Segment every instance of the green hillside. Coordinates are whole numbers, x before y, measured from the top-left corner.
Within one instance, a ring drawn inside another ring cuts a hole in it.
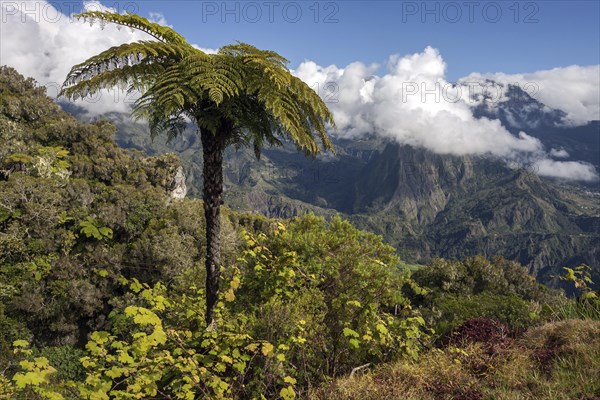
[[[475,256],[457,260],[436,259],[422,266],[401,258],[382,236],[359,229],[326,206],[315,210],[331,218],[304,213],[314,207],[301,200],[266,203],[279,213],[304,214],[290,219],[277,219],[223,207],[221,291],[215,314],[216,329],[205,329],[204,222],[201,199],[178,198],[180,161],[175,154],[152,156],[117,146],[115,126],[108,122],[82,123],[62,110],[31,80],[26,80],[13,69],[0,66],[0,332],[0,399],[237,399],[360,398],[474,398],[566,398],[591,399],[599,395],[597,333],[600,308],[586,267],[563,271],[567,285],[577,284],[577,301],[538,283],[520,263],[503,258]],[[282,182],[262,178],[260,169],[245,169],[244,179],[254,179],[267,194]],[[549,216],[547,220],[523,219],[535,223],[567,229],[571,220]],[[406,216],[423,222],[434,217],[424,210]],[[538,192],[530,204],[540,204],[547,192]],[[292,195],[272,192],[287,201]],[[253,193],[241,185],[238,193]]]

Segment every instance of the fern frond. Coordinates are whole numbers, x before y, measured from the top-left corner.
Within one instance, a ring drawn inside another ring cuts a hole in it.
[[[244,79],[244,74],[240,64],[236,59],[230,56],[220,55],[209,55],[209,57],[198,57],[194,55],[188,58],[185,63],[186,69],[191,76],[191,84],[196,87],[201,91],[206,91],[210,99],[217,105],[223,102],[225,97],[233,97],[238,95]]]
[[[171,28],[155,23],[151,22],[145,18],[131,13],[122,14],[100,11],[89,11],[75,15],[76,18],[81,19],[85,22],[89,21],[91,25],[96,21],[112,23],[118,25],[127,27],[144,32],[158,40],[165,43],[176,44],[187,44],[184,38]]]
[[[76,100],[77,98],[95,94],[102,89],[107,89],[122,85],[129,85],[129,93],[135,90],[141,91],[151,83],[153,77],[161,74],[164,69],[162,65],[158,64],[146,65],[139,65],[125,66],[119,69],[105,71],[71,86],[63,88],[59,95],[63,97]]]
[[[171,62],[176,62],[182,59],[187,53],[187,49],[182,46],[174,46],[158,42],[144,41],[129,43],[113,47],[73,67],[67,76],[64,85],[67,87],[93,77],[101,73],[117,69],[142,63],[145,64]]]

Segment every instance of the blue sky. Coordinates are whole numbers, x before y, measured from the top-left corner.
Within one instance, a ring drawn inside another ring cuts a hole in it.
[[[447,79],[454,80],[473,72],[498,72],[511,73],[530,72],[575,64],[582,65],[600,64],[600,1],[427,1],[226,1],[146,1],[104,0],[103,4],[120,10],[131,9],[146,17],[151,12],[161,13],[170,24],[190,41],[207,48],[215,48],[238,40],[276,51],[288,58],[292,69],[307,58],[321,65],[335,64],[342,67],[351,62],[376,63],[384,65],[389,55],[420,52],[427,46],[438,48],[448,66]],[[64,8],[67,2],[54,1]]]

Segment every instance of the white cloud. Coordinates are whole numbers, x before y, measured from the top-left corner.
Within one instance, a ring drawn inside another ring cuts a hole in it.
[[[355,62],[343,68],[335,66],[322,67],[311,61],[305,61],[293,72],[314,88],[318,88],[320,94],[333,112],[339,129],[336,134],[346,137],[355,137],[370,133],[375,133],[395,140],[399,143],[425,148],[439,154],[467,155],[472,154],[492,156],[523,165],[539,164],[541,175],[580,180],[591,180],[597,175],[592,165],[572,161],[567,163],[550,160],[549,155],[560,156],[560,152],[548,155],[540,141],[524,132],[515,137],[497,119],[475,118],[472,111],[472,102],[468,87],[452,84],[445,80],[446,64],[437,50],[428,46],[423,52],[403,56],[395,55],[390,57],[385,75],[373,76],[377,67]],[[336,96],[332,97],[330,92],[321,89],[334,86]],[[497,92],[496,101],[501,101],[504,96],[501,90]]]
[[[5,2],[0,3],[2,19],[1,23],[2,46],[0,46],[0,64],[13,67],[25,76],[33,77],[41,84],[47,86],[49,95],[56,96],[71,67],[108,48],[124,43],[151,39],[147,34],[109,24],[102,31],[98,23],[92,25],[76,20],[62,13],[45,0]],[[92,115],[98,115],[109,111],[128,112],[131,104],[135,99],[127,97],[125,93],[113,90],[102,92],[93,98],[75,101]],[[88,10],[109,10],[98,2],[85,2],[84,7]]]
[[[149,21],[160,24],[160,25],[172,27],[171,25],[168,25],[166,20],[163,14],[158,12],[150,12],[149,15]]]
[[[191,44],[191,46],[208,54],[216,54],[218,51],[218,49],[207,48],[203,48],[196,44]]]
[[[552,148],[549,153],[550,155],[551,156],[555,158],[567,158],[570,156],[568,152],[564,149],[558,149]]]
[[[465,99],[460,98],[455,102],[446,101],[445,97],[458,97],[444,77],[446,66],[438,51],[428,46],[423,52],[402,57],[393,55],[388,62],[388,73],[383,76],[372,76],[377,66],[366,66],[360,63],[353,63],[342,69],[333,66],[321,67],[310,61],[302,64],[293,72],[310,85],[318,83],[322,86],[332,84],[338,88],[337,97],[327,104],[333,110],[340,135],[353,136],[374,132],[395,139],[401,143],[424,147],[438,153],[461,155],[466,154],[493,154],[499,156],[508,156],[514,152],[533,152],[541,150],[541,142],[525,134],[515,137],[502,126],[498,120],[476,119]]]
[[[600,120],[600,65],[586,66],[571,65],[567,67],[522,74],[506,74],[502,73],[486,74],[473,73],[460,81],[480,81],[484,79],[490,79],[505,84],[517,84],[534,98],[552,108],[559,109],[567,113],[568,123],[576,125],[584,124],[592,120]]]
[[[573,180],[593,182],[598,180],[598,175],[593,165],[581,162],[569,161],[557,161],[546,158],[536,161],[533,165],[533,170],[537,172],[539,175],[544,176],[568,180]]]

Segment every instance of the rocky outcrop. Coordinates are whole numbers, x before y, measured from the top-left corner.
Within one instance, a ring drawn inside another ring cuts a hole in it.
[[[179,166],[172,181],[171,185],[170,198],[173,199],[181,199],[185,198],[188,190],[187,188],[185,174],[182,166]]]
[[[169,199],[183,199],[187,195],[188,189],[186,183],[186,177],[179,157],[174,153],[169,153],[158,156],[142,159],[147,175],[152,184],[163,189],[169,195]]]

